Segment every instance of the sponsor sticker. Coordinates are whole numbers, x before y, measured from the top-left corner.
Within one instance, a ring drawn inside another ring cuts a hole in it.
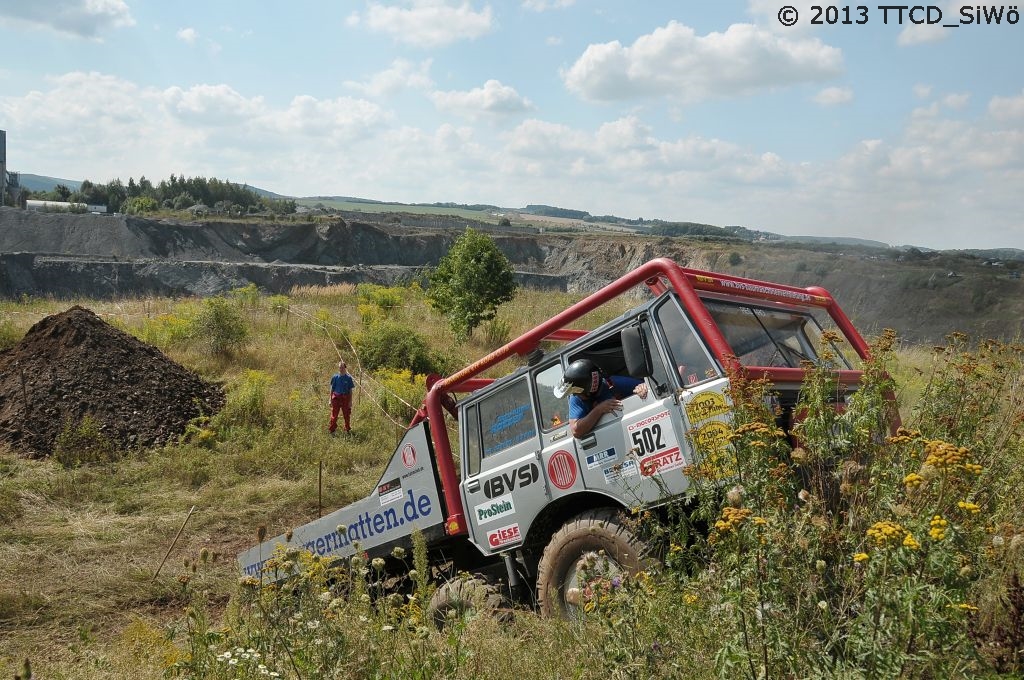
[[[487,534],[488,545],[493,548],[500,548],[509,545],[520,543],[522,540],[519,524],[513,524],[492,531]]]
[[[403,489],[400,480],[396,478],[378,486],[378,493],[380,505],[383,506],[400,500],[403,496]]]
[[[694,396],[685,406],[687,415],[691,423],[695,424],[713,417],[726,414],[730,411],[730,406],[725,396],[719,392],[707,391]]]
[[[597,453],[591,454],[586,457],[586,462],[588,470],[597,468],[610,462],[616,459],[618,455],[614,447]]]
[[[685,461],[678,446],[642,460],[640,464],[641,472],[644,476],[652,476],[657,473],[662,473],[681,468],[685,465]]]
[[[415,465],[417,457],[417,453],[414,446],[411,442],[406,444],[402,451],[402,461],[405,467],[411,470]]]
[[[575,484],[577,476],[577,467],[576,462],[572,455],[568,452],[564,450],[557,450],[550,458],[547,464],[547,469],[549,478],[554,486],[563,491],[568,489]]]
[[[733,431],[726,423],[719,421],[713,421],[691,431],[689,435],[694,445],[695,451],[699,454],[706,454],[722,450],[729,444],[729,437]]]
[[[632,459],[626,459],[621,463],[605,468],[602,471],[604,478],[606,484],[612,484],[625,478],[639,475],[639,467],[636,461]]]
[[[540,471],[537,464],[531,462],[487,480],[482,484],[485,496],[492,499],[510,492],[514,491],[517,487],[521,489],[531,485],[540,479]]]
[[[633,431],[642,429],[651,425],[665,420],[669,418],[670,414],[668,410],[666,410],[629,424],[626,431],[632,433]]]
[[[515,513],[515,507],[512,495],[507,495],[475,506],[474,511],[475,518],[478,525],[483,525]]]

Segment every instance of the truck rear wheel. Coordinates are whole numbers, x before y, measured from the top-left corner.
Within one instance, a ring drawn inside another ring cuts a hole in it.
[[[478,575],[465,578],[457,577],[441,585],[433,595],[427,607],[427,614],[438,629],[442,629],[447,621],[475,615],[496,615],[507,604],[498,587],[488,583]]]
[[[587,511],[563,525],[552,537],[544,550],[538,566],[537,595],[542,615],[576,617],[583,606],[587,595],[588,579],[601,578],[612,580],[617,576],[633,575],[644,568],[647,546],[620,520],[616,511],[609,509]]]

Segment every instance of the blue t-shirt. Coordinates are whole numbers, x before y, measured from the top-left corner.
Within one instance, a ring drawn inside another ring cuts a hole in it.
[[[592,400],[586,400],[575,394],[570,395],[568,416],[570,420],[576,420],[585,417],[592,409],[594,405],[612,398],[622,399],[632,395],[634,389],[643,382],[642,380],[624,376],[612,376],[601,382],[597,393]],[[612,386],[607,386],[610,381]]]
[[[349,394],[354,388],[354,381],[350,374],[340,375],[342,374],[335,374],[331,380],[331,392],[337,394]]]

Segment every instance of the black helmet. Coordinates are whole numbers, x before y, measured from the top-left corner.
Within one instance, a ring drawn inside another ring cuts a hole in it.
[[[599,390],[602,377],[602,373],[596,364],[588,359],[578,359],[569,364],[563,375],[562,381],[554,389],[554,393],[557,398],[561,398],[568,394],[579,394],[589,398],[595,395]]]

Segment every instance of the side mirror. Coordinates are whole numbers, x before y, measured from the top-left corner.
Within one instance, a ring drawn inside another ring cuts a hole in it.
[[[639,326],[635,326],[621,330],[620,335],[626,366],[629,376],[636,378],[646,378],[653,376],[653,367],[649,349],[646,340]]]

